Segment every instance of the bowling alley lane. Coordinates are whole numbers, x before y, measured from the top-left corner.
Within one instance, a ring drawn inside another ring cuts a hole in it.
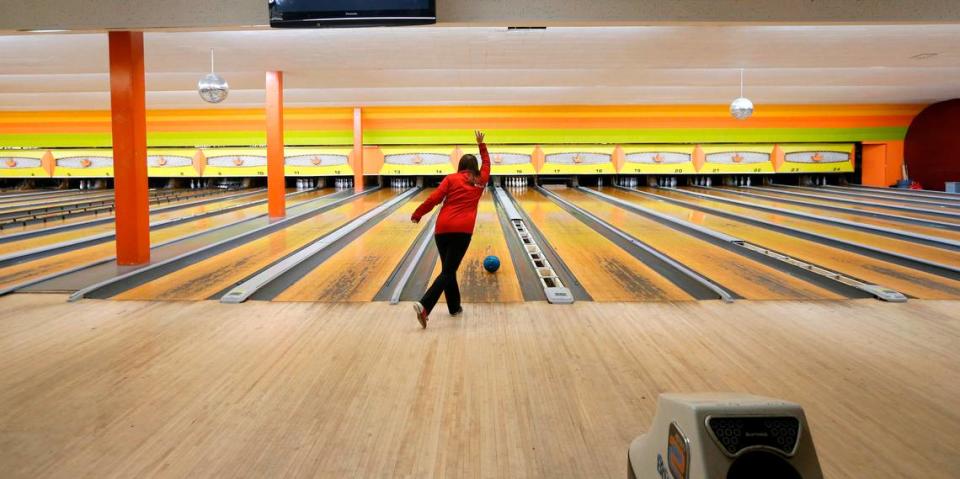
[[[116,227],[113,221],[94,225],[67,230],[19,240],[0,243],[0,255],[10,254],[19,251],[24,251],[105,233],[112,233]],[[219,210],[260,200],[266,199],[267,195],[265,191],[255,195],[232,198],[224,198],[218,201],[192,206],[187,206],[173,210],[154,213],[150,215],[150,222],[165,221]],[[169,206],[174,203],[165,203],[161,206],[153,206],[156,208]],[[96,218],[88,216],[82,219],[89,220]]]
[[[765,212],[712,200],[697,198],[678,192],[661,189],[641,188],[643,191],[697,204],[707,207],[775,223],[783,226],[795,228],[805,232],[815,233],[834,238],[871,246],[885,251],[927,260],[939,264],[955,267],[960,267],[960,254],[949,250],[851,229],[819,223],[815,221],[794,218],[781,214]]]
[[[231,249],[193,264],[117,295],[114,299],[155,300],[203,300],[234,285],[263,268],[279,260],[336,229],[346,223],[396,196],[399,192],[389,189],[381,189],[355,199],[345,204]]]
[[[709,228],[817,265],[850,275],[861,280],[895,289],[905,294],[922,299],[960,299],[960,282],[826,245],[735,220],[678,205],[662,200],[657,200],[619,189],[605,188],[604,193],[640,206]]]
[[[960,228],[960,218],[952,218],[938,215],[909,211],[897,210],[876,206],[847,203],[828,199],[818,196],[805,196],[791,195],[785,190],[774,188],[753,188],[749,189],[735,188],[729,187],[724,190],[737,192],[740,191],[794,201],[801,201],[809,204],[813,206],[821,205],[838,207],[867,212],[874,212],[888,214],[894,214],[909,219],[918,219],[957,224]]]
[[[311,301],[356,302],[372,301],[428,222],[426,218],[417,225],[410,221],[411,214],[433,190],[429,189],[420,193],[340,250],[273,299],[279,301]]]
[[[183,216],[187,206],[196,203],[202,203],[207,201],[216,200],[215,202],[197,206],[206,206],[208,207],[197,211],[212,211],[211,208],[218,208],[227,202],[234,201],[231,205],[251,201],[252,196],[246,196],[242,199],[234,197],[242,192],[234,192],[220,194],[184,197],[167,202],[163,202],[149,205],[151,211],[180,205],[185,207],[163,213],[164,216],[157,216],[162,213],[156,213],[151,217],[151,221],[155,221]],[[30,231],[37,231],[64,225],[81,223],[113,216],[113,212],[107,212],[91,215],[76,215],[61,219],[55,218],[45,222],[34,223],[23,226],[8,226],[0,231],[0,237]],[[52,240],[53,243],[74,239],[81,236],[68,235],[57,240]],[[113,223],[109,223],[111,230]],[[266,198],[265,194],[260,199]]]
[[[822,198],[836,200],[849,200],[860,201],[871,204],[898,207],[905,207],[932,212],[960,213],[960,209],[953,207],[945,207],[940,203],[935,200],[916,200],[919,202],[912,202],[902,201],[892,198],[846,194],[825,189],[788,187],[780,187],[783,191],[815,195]]]
[[[555,192],[563,198],[587,210],[707,278],[747,299],[769,300],[776,299],[842,299],[842,296],[764,264],[760,263],[637,214],[618,207],[603,200],[572,189],[560,189]]]
[[[112,195],[112,190],[80,191],[82,190],[65,190],[61,192],[50,192],[42,194],[28,195],[22,195],[0,196],[0,208],[5,208],[9,206],[17,206],[33,204],[51,201],[68,200],[105,194],[107,192]]]
[[[31,214],[40,209],[61,207],[66,211],[74,207],[78,208],[89,202],[100,202],[113,203],[115,193],[111,190],[98,190],[74,197],[65,199],[60,198],[31,201],[18,205],[0,205],[0,217],[8,219]],[[158,198],[167,198],[172,200],[163,204],[169,204],[175,201],[188,201],[192,199],[206,198],[207,199],[226,194],[225,192],[217,192],[213,195],[203,194],[199,191],[183,190],[150,190],[149,195],[151,201]]]
[[[110,259],[114,257],[116,251],[115,242],[111,240],[101,243],[31,260],[0,269],[0,288],[8,287],[91,263]],[[225,213],[189,221],[171,227],[151,230],[150,239],[153,245],[173,240],[254,217],[267,212],[267,204],[259,204]],[[286,199],[290,206],[334,192],[334,189],[324,189]],[[113,227],[112,222],[109,227]]]
[[[879,200],[892,202],[906,206],[914,205],[921,208],[926,207],[952,209],[960,209],[960,204],[955,201],[933,198],[908,197],[888,195],[876,192],[871,192],[857,191],[850,189],[840,189],[828,186],[817,188],[817,192],[822,191],[854,198],[858,198],[865,201],[870,201]]]
[[[691,296],[642,262],[585,224],[551,200],[533,189],[511,192],[537,228],[591,297],[596,301],[647,301],[692,300]]]
[[[459,269],[458,278],[462,301],[469,303],[482,303],[523,302],[523,296],[515,266],[512,262],[505,235],[514,233],[504,231],[498,217],[492,191],[487,188],[479,204],[475,230],[469,247]],[[490,255],[498,256],[502,265],[496,273],[489,273],[482,266],[483,259]],[[440,262],[437,260],[430,282],[440,273]]]
[[[866,225],[893,229],[942,238],[960,241],[960,228],[953,230],[923,226],[885,219],[847,213],[811,206],[803,206],[740,195],[735,192],[723,189],[705,189],[693,187],[686,188],[694,192],[742,201],[761,206],[777,208],[786,211],[795,211],[827,218],[834,218]]]
[[[73,195],[63,196],[19,199],[11,201],[0,203],[0,214],[5,214],[17,211],[28,211],[33,209],[46,207],[68,205],[90,201],[109,200],[114,197],[113,190],[94,190],[96,191],[79,192]],[[156,193],[151,192],[151,197]]]
[[[824,189],[839,192],[862,193],[874,195],[880,195],[884,197],[910,199],[941,201],[947,204],[952,204],[960,206],[960,194],[954,194],[945,192],[916,190],[893,188],[866,188],[849,185],[847,186],[825,186]]]

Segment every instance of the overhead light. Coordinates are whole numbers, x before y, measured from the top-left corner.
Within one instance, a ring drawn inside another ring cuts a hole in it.
[[[20,30],[24,32],[35,33],[59,33],[68,32],[71,30],[61,29],[30,29],[26,30]]]
[[[917,60],[923,60],[931,58],[939,55],[940,54],[933,52],[929,52],[931,53],[923,53],[911,56],[910,59]]]
[[[198,83],[198,90],[199,94],[204,101],[215,104],[223,101],[227,98],[229,91],[229,87],[227,81],[222,77],[214,72],[214,50],[211,48],[210,52],[211,72],[202,78]]]
[[[545,30],[548,28],[545,26],[508,26],[506,31],[518,31],[539,30]]]
[[[733,101],[730,106],[730,112],[733,117],[739,120],[746,120],[754,113],[754,106],[751,100],[743,96],[743,74],[744,70],[740,68],[740,96]]]

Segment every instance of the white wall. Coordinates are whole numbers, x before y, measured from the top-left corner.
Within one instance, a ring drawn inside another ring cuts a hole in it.
[[[693,22],[799,22],[806,23],[839,22],[893,23],[902,22],[960,22],[960,0],[633,0],[437,0],[440,22],[451,24],[506,25],[605,24],[631,24]],[[172,28],[229,28],[267,23],[266,0],[0,0],[0,31],[35,29],[67,29],[76,30]]]

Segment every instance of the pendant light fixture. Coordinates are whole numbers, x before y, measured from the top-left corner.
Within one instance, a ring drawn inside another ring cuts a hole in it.
[[[743,96],[743,76],[744,70],[740,68],[740,96],[733,101],[730,106],[730,112],[733,117],[739,120],[746,120],[754,113],[754,106],[751,100]]]
[[[225,79],[214,72],[214,50],[211,48],[210,52],[211,72],[198,81],[198,91],[201,98],[206,102],[215,104],[223,101],[227,98],[229,91],[229,86]]]

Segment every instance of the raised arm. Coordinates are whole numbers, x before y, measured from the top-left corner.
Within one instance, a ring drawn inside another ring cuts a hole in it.
[[[449,184],[447,178],[444,178],[437,189],[415,210],[411,217],[411,222],[418,223],[423,216],[431,211],[434,207],[445,199],[449,188]]]
[[[478,130],[475,132],[481,158],[480,178],[478,180],[480,186],[485,186],[489,180],[491,168],[490,156],[486,145],[484,141],[485,134]]]

